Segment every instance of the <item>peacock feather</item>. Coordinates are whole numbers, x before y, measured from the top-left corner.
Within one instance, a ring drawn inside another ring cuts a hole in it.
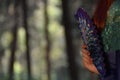
[[[84,8],[79,8],[76,13],[75,16],[75,17],[77,20],[79,25],[78,27],[80,31],[84,44],[88,45],[87,46],[87,48],[90,53],[90,55],[92,59],[94,64],[99,72],[101,77],[107,76],[105,75],[107,74],[106,71],[105,64],[103,55],[104,53],[103,49],[102,48],[101,39],[100,41],[100,36],[96,28],[96,27],[90,18],[85,10],[82,9]]]

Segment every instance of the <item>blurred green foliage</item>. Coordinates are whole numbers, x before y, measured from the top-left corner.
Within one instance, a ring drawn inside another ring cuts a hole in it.
[[[28,7],[29,5],[28,14],[28,22],[30,37],[30,46],[31,60],[32,76],[33,80],[49,80],[47,79],[47,75],[46,58],[45,60],[46,54],[46,46],[45,31],[44,8],[45,10],[44,4],[44,0],[28,0]],[[51,72],[52,80],[71,80],[68,78],[70,78],[67,67],[68,67],[67,59],[66,54],[66,49],[64,31],[64,26],[61,24],[62,20],[62,4],[61,0],[48,0],[48,6],[47,10],[49,18],[49,22],[48,27],[51,44],[51,50],[50,54],[51,64]],[[1,25],[0,32],[0,51],[4,50],[0,54],[0,80],[7,80],[9,63],[9,59],[11,54],[10,50],[11,48],[11,42],[13,39],[12,30],[14,26],[14,15],[13,2],[11,2],[7,9],[6,7],[7,3],[6,1],[8,0],[2,0],[4,1],[0,7],[0,8],[2,12],[0,14],[0,27]],[[26,52],[26,46],[25,41],[26,43],[25,36],[25,30],[23,27],[22,23],[21,8],[20,10],[20,17],[19,27],[17,35],[17,47],[15,55],[14,71],[15,75],[15,80],[27,80],[27,73],[26,55],[25,50]],[[85,80],[89,80],[90,74],[89,76],[90,73],[83,69],[83,66],[81,66],[82,71],[86,71],[82,73],[87,75]],[[81,61],[78,62],[81,63]],[[84,75],[83,78],[85,78]],[[80,79],[83,80],[85,79]]]

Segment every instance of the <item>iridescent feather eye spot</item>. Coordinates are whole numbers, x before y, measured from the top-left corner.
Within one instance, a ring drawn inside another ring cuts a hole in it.
[[[86,28],[84,28],[83,30],[85,33],[86,29]]]
[[[88,27],[90,27],[90,24],[88,24]]]
[[[82,20],[79,16],[79,23],[82,24]]]
[[[86,24],[86,20],[84,18],[83,23]]]
[[[81,18],[79,16],[79,21],[81,21]]]

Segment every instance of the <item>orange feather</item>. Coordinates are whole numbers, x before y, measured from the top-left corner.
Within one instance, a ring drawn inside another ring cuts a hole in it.
[[[109,8],[113,2],[115,0],[100,0],[98,4],[94,14],[93,17],[93,21],[96,26],[97,26],[98,30],[99,32],[100,30],[100,32],[104,29],[107,16],[107,12],[109,9]]]

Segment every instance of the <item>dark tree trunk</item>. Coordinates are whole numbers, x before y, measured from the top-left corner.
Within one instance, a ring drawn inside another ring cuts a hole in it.
[[[9,72],[9,80],[13,80],[14,76],[14,67],[15,55],[16,47],[17,43],[16,45],[17,39],[17,27],[16,29],[17,25],[16,23],[16,26],[13,30],[13,40],[11,44],[11,54],[10,59]]]
[[[30,50],[29,39],[30,41],[29,37],[29,35],[30,37],[28,28],[27,15],[28,17],[27,13],[28,9],[27,4],[27,0],[22,0],[22,4],[23,16],[23,26],[25,29],[26,34],[25,32],[26,38],[26,58],[27,62],[28,76],[28,80],[31,80],[31,61],[30,54]]]
[[[3,48],[0,43],[0,77],[3,78],[4,76],[3,68],[2,63],[2,58],[4,57],[4,53],[5,49],[3,49]]]
[[[66,44],[67,52],[68,64],[69,62],[68,67],[71,79],[72,80],[79,80],[80,71],[79,73],[80,69],[77,60],[78,59],[77,55],[79,54],[79,47],[78,43],[79,45],[79,40],[77,35],[78,35],[77,31],[75,31],[76,27],[75,26],[75,22],[73,16],[74,18],[74,14],[71,14],[75,12],[76,11],[72,8],[76,7],[76,5],[74,5],[77,0],[62,0],[63,12],[63,23],[65,28],[65,32]]]
[[[11,44],[11,54],[10,58],[9,71],[9,80],[14,80],[14,65],[15,57],[15,53],[17,45],[17,33],[19,20],[18,17],[19,17],[19,13],[18,9],[19,5],[19,0],[15,0],[14,7],[14,15],[15,13],[14,20],[15,24],[12,30],[13,34],[13,40]]]
[[[47,5],[48,0],[46,0],[44,1],[45,7],[45,11],[44,9],[45,17],[45,32],[46,44],[47,42],[46,47],[46,56],[47,68],[47,72],[48,80],[51,80],[51,69],[50,56],[50,50],[51,44],[49,36],[49,32],[48,28],[49,20],[47,10],[48,3]]]

